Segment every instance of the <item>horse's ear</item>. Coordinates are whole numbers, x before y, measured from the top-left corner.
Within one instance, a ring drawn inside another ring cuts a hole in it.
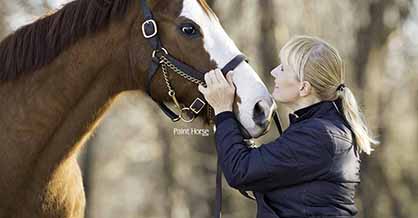
[[[181,2],[184,0],[147,0],[147,1],[151,8],[153,8],[159,4],[167,4],[168,2],[172,3],[170,2],[177,2],[175,1]]]
[[[162,0],[147,0],[147,1],[151,8],[153,8]]]
[[[148,3],[151,9],[154,10],[158,8],[158,9],[166,11],[175,10],[172,6],[182,5],[182,4],[184,0],[147,0]]]
[[[149,8],[153,11],[157,10],[155,9],[162,5],[163,6],[167,4],[168,3],[164,3],[171,0],[145,0]]]

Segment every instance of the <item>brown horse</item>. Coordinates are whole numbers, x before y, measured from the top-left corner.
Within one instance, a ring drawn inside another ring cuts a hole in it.
[[[3,40],[0,45],[0,218],[54,217],[77,218],[84,216],[85,199],[80,171],[76,158],[79,150],[97,124],[101,116],[114,97],[123,91],[134,90],[144,90],[146,85],[147,68],[151,60],[151,49],[142,35],[141,28],[143,18],[139,2],[135,0],[77,0],[68,4],[55,13],[21,28]],[[216,17],[203,0],[150,0],[149,3],[158,23],[162,42],[171,54],[202,72],[224,65],[240,52],[224,31]],[[252,68],[246,63],[241,63],[234,72],[233,79],[238,90],[234,110],[239,121],[251,136],[257,137],[264,133],[267,127],[254,121],[254,114],[262,111],[265,115],[265,122],[269,122],[273,110],[275,106],[266,88]],[[180,102],[189,105],[191,101],[200,95],[196,85],[174,74],[170,74],[170,79]],[[151,87],[153,96],[160,101],[170,101],[160,70]]]

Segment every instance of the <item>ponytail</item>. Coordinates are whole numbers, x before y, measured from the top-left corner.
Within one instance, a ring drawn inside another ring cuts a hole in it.
[[[372,137],[365,121],[364,117],[352,92],[348,87],[344,87],[337,90],[337,97],[342,100],[342,105],[343,113],[345,118],[349,124],[354,134],[356,143],[361,152],[365,152],[366,154],[370,155],[373,150],[374,150],[371,145],[380,143]]]

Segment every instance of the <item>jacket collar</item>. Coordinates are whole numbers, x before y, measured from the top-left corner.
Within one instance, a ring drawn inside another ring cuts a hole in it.
[[[289,114],[289,118],[290,124],[296,123],[309,118],[320,117],[326,116],[330,111],[331,110],[336,110],[334,111],[340,110],[341,112],[341,104],[340,100],[335,100],[337,101],[321,101],[319,102],[306,107]]]

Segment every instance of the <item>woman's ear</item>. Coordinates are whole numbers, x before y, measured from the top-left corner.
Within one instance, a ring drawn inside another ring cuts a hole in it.
[[[307,81],[302,81],[301,84],[301,86],[299,90],[299,94],[301,97],[305,97],[311,94],[312,90],[312,88],[311,84]]]

